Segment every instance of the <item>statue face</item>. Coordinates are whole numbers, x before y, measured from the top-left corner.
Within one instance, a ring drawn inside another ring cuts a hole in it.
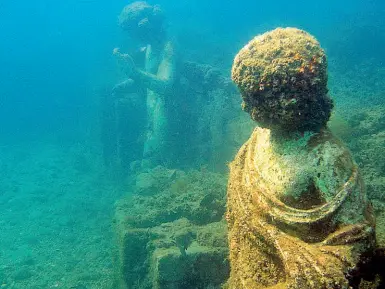
[[[121,13],[118,18],[118,21],[121,28],[126,31],[129,32],[130,36],[146,44],[155,42],[160,40],[164,38],[164,17],[162,11],[158,5],[153,6],[143,1],[139,1],[128,5],[124,7]]]

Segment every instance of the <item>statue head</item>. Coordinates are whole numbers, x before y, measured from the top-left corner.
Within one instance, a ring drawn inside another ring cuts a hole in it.
[[[325,126],[330,116],[334,104],[328,95],[327,82],[327,62],[325,53],[316,39],[306,32],[295,28],[278,28],[274,30],[255,37],[244,47],[239,51],[234,60],[232,71],[232,78],[240,90],[243,101],[242,106],[244,110],[250,114],[251,118],[266,127],[291,132],[318,131]]]
[[[132,37],[146,44],[151,43],[158,42],[163,40],[165,36],[165,27],[164,15],[162,11],[158,5],[153,6],[144,1],[138,1],[130,4],[124,7],[119,16],[118,19],[119,26],[124,30],[130,33]]]

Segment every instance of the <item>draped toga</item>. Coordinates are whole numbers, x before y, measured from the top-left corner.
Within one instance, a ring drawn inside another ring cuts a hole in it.
[[[359,171],[347,148],[326,129],[309,136],[304,143],[296,142],[278,145],[274,142],[270,129],[256,128],[249,139],[242,147],[230,167],[230,176],[228,186],[227,220],[229,227],[229,239],[231,272],[228,284],[230,289],[285,288],[301,289],[312,288],[349,288],[347,276],[359,261],[361,254],[373,248],[374,244],[374,220]]]

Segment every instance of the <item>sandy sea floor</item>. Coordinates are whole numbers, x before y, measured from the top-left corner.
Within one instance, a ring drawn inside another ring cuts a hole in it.
[[[114,236],[112,227],[113,205],[119,197],[119,190],[114,186],[110,176],[104,173],[102,168],[91,154],[79,145],[62,146],[44,143],[26,143],[22,145],[5,145],[0,147],[1,154],[0,161],[1,172],[0,181],[0,289],[17,288],[78,288],[110,288],[114,277]]]

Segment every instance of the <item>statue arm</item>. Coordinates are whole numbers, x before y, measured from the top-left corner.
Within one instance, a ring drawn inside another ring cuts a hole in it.
[[[133,70],[132,78],[136,81],[143,83],[143,85],[149,89],[161,94],[163,94],[168,91],[171,87],[174,81],[175,63],[174,51],[171,42],[169,42],[165,45],[162,58],[158,68],[157,74],[152,74],[143,70],[135,68]]]
[[[125,53],[121,53],[119,48],[114,48],[113,50],[113,54],[117,59],[124,73],[130,77],[128,78],[115,85],[112,90],[112,95],[117,97],[130,92],[134,90],[135,83],[134,80],[129,76],[131,76],[135,67],[134,61],[130,55]]]
[[[116,97],[119,97],[127,93],[134,92],[136,92],[136,89],[135,84],[133,79],[129,78],[115,85],[112,90],[112,95]]]
[[[174,55],[174,51],[171,42],[169,42],[165,45],[162,58],[158,68],[157,74],[153,74],[145,71],[136,67],[132,58],[129,54],[122,54],[118,48],[114,49],[113,53],[118,59],[122,65],[124,69],[125,74],[129,76],[130,83],[132,80],[137,83],[140,83],[147,88],[161,94],[163,94],[168,91],[171,87],[174,81],[175,62]],[[126,84],[127,80],[119,84],[118,85],[121,91],[129,88],[132,84],[128,86],[124,85]]]

